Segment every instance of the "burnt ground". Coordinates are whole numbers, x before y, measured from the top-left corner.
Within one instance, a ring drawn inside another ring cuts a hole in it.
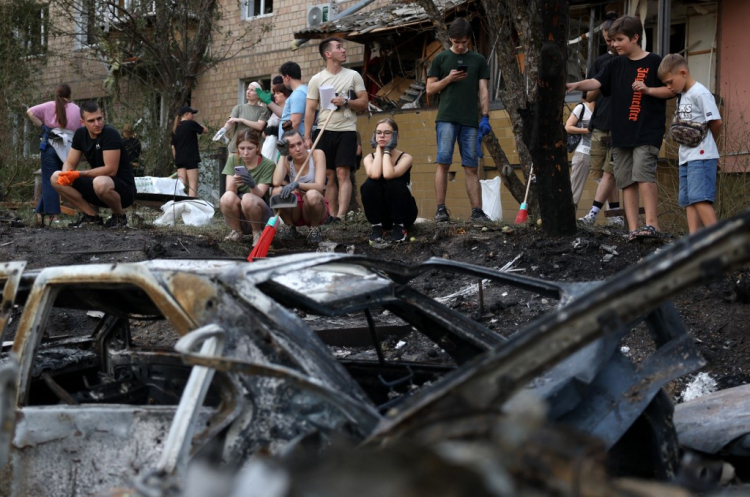
[[[548,237],[537,226],[484,228],[460,222],[437,226],[432,222],[416,225],[411,234],[415,240],[398,246],[370,246],[367,241],[369,228],[361,218],[342,226],[324,228],[324,238],[341,243],[336,249],[412,264],[436,256],[498,268],[519,257],[512,267],[522,274],[543,279],[572,282],[608,279],[673,240],[627,243],[622,232],[599,227],[594,230],[582,229],[573,237]],[[120,231],[110,231],[99,228],[73,230],[68,228],[14,227],[7,221],[0,223],[0,261],[26,260],[29,268],[63,265],[138,261],[157,258],[211,258],[244,257],[249,251],[248,236],[244,245],[224,242],[225,231],[219,218],[211,229],[175,228],[155,228],[146,223]],[[674,300],[685,325],[709,364],[703,369],[717,380],[720,389],[750,383],[750,342],[747,338],[746,324],[750,319],[750,283],[746,266],[709,285],[686,290]],[[484,309],[480,316],[477,292],[446,299],[446,304],[469,315],[505,336],[510,336],[534,319],[555,309],[557,302],[501,285],[484,285]],[[437,346],[411,336],[385,341],[386,353],[388,357],[441,362],[446,357]],[[439,278],[427,273],[414,281],[417,289],[433,297],[444,297],[476,284],[476,279],[459,275],[443,275]],[[630,348],[627,354],[638,363],[653,350],[653,344],[645,328],[636,330],[625,339],[623,346]],[[278,234],[270,255],[311,250],[302,239],[287,239]],[[73,332],[85,318],[55,311],[56,330]],[[340,357],[375,356],[372,350],[339,348],[334,353]],[[159,343],[157,327],[144,329],[142,339],[149,344]],[[676,399],[689,377],[671,384],[667,391]],[[614,247],[616,254],[606,263],[607,247]],[[386,314],[375,317],[382,323],[390,320]],[[397,348],[398,341],[406,342]]]

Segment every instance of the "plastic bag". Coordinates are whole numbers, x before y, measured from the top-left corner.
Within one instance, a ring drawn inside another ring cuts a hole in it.
[[[204,200],[196,199],[197,200],[167,201],[160,209],[165,213],[153,222],[155,226],[173,226],[177,219],[181,219],[185,225],[194,226],[202,226],[210,224],[213,219],[215,211],[213,206]]]
[[[499,176],[489,180],[480,180],[482,192],[482,209],[492,221],[500,221],[502,218],[502,207],[500,194],[501,190],[501,179]]]
[[[277,137],[274,135],[268,135],[264,141],[261,150],[261,155],[276,164],[279,153],[277,149]]]

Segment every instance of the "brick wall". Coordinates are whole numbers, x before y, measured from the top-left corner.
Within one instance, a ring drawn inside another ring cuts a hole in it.
[[[275,0],[274,5],[274,14],[251,20],[240,21],[239,3],[235,0],[224,0],[225,17],[223,21],[225,26],[236,30],[237,23],[251,27],[258,33],[262,24],[273,23],[273,30],[262,35],[262,40],[255,46],[242,52],[235,58],[210,71],[200,78],[197,89],[193,93],[192,105],[201,110],[200,118],[208,125],[223,125],[233,106],[238,104],[238,90],[240,81],[258,78],[269,78],[278,74],[278,69],[285,61],[294,61],[300,65],[302,72],[302,78],[305,83],[316,73],[324,68],[324,62],[318,52],[318,40],[312,40],[296,51],[291,51],[290,46],[294,39],[294,33],[306,28],[307,6],[322,3],[311,0],[307,3],[296,0]],[[360,65],[363,59],[363,46],[349,41],[344,45],[347,51],[347,65]],[[377,0],[368,6],[364,11],[383,6],[388,0]],[[356,3],[352,1],[340,3],[338,7],[340,12]]]

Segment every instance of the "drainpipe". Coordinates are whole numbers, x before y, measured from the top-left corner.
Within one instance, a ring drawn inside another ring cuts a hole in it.
[[[373,2],[375,0],[362,0],[362,1],[346,9],[342,12],[337,14],[332,18],[328,20],[331,21],[347,16],[360,10]],[[309,39],[297,39],[292,42],[290,46],[290,51],[296,51],[301,46],[309,41]]]

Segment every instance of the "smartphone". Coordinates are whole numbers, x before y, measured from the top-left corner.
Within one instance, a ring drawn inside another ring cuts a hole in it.
[[[461,72],[467,72],[468,68],[468,66],[463,64],[459,64],[457,68],[458,71]]]
[[[236,175],[241,175],[247,173],[245,166],[235,166],[234,170]]]

